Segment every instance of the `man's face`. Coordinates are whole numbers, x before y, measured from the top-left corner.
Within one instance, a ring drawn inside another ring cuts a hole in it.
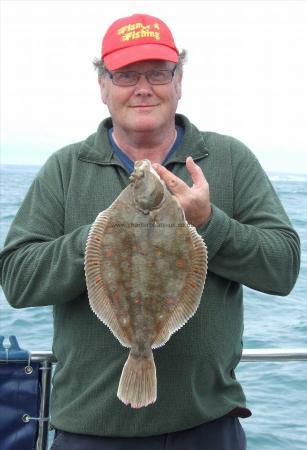
[[[161,131],[170,126],[174,127],[174,117],[177,107],[178,102],[181,97],[181,85],[182,73],[175,71],[173,79],[170,83],[163,85],[151,85],[144,76],[141,76],[137,84],[133,86],[115,86],[107,73],[104,77],[99,80],[102,101],[107,105],[115,128],[120,129],[126,132],[137,131],[141,132],[152,131]],[[175,67],[175,63],[164,61],[157,61],[151,60],[131,64],[119,69],[120,72],[131,71],[136,71],[142,73],[154,69],[167,69],[171,70]]]

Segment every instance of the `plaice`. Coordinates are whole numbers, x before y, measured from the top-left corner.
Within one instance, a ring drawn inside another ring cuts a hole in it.
[[[162,346],[168,341],[172,334],[181,328],[195,313],[199,304],[205,281],[207,269],[207,251],[206,246],[194,227],[186,222],[183,211],[175,197],[168,190],[148,160],[135,161],[135,167],[130,179],[131,183],[125,188],[109,208],[99,214],[91,228],[87,242],[85,256],[85,271],[90,307],[96,315],[112,332],[122,345],[131,349],[122,371],[117,394],[120,400],[134,408],[144,407],[156,401],[157,395],[157,386],[156,371],[152,349]]]

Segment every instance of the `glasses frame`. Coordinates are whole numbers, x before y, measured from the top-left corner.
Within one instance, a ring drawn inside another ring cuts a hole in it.
[[[152,69],[148,71],[144,72],[130,71],[118,71],[112,72],[107,69],[105,69],[107,74],[108,74],[114,85],[122,87],[128,87],[137,85],[142,75],[143,77],[144,75],[149,84],[154,85],[165,85],[171,83],[173,79],[176,70],[178,66],[178,64],[177,63],[173,69]],[[131,84],[119,84],[115,82],[114,81],[114,74],[116,74],[117,73],[134,73],[138,75],[138,77],[135,83]],[[171,76],[170,80],[164,83],[152,83],[149,79],[149,74],[154,71],[163,72],[168,72]]]

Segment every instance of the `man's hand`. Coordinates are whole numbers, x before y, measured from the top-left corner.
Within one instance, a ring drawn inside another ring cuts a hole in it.
[[[191,156],[189,156],[186,161],[186,166],[188,171],[191,176],[194,185],[190,188],[185,182],[161,165],[156,163],[152,165],[159,175],[164,181],[172,193],[176,197],[184,211],[187,222],[197,227],[208,221],[211,215],[211,209],[209,187],[208,183],[200,167],[195,164]]]

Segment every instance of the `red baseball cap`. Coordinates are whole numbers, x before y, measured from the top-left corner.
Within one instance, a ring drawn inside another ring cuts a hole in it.
[[[149,15],[141,14],[137,14],[116,20],[108,29],[103,39],[102,46],[102,59],[109,70],[115,70],[132,63],[144,60],[154,59],[170,61],[177,63],[179,59],[179,53],[170,30],[164,22],[157,18]]]

